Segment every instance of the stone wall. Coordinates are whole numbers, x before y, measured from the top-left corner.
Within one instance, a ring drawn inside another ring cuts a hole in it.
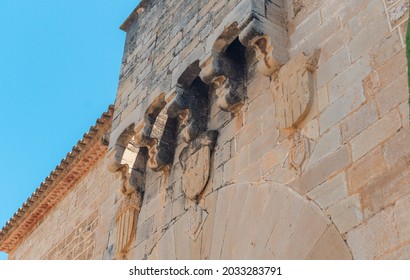
[[[59,260],[64,259],[77,259],[81,260],[92,259],[102,259],[104,251],[109,250],[107,247],[108,240],[114,233],[110,231],[114,220],[112,213],[116,213],[115,206],[116,208],[115,199],[119,192],[112,191],[112,185],[118,185],[118,181],[113,174],[109,173],[106,168],[107,162],[103,158],[83,177],[76,184],[76,185],[58,205],[48,214],[44,220],[39,223],[30,235],[26,236],[16,249],[9,254],[9,259],[55,259]]]
[[[144,175],[134,186],[141,195],[135,239],[123,257],[140,259],[298,258],[351,258],[364,259],[409,257],[408,213],[410,174],[409,169],[410,139],[406,65],[404,44],[408,1],[367,0],[355,1],[243,1],[176,1],[146,1],[122,27],[128,32],[110,142],[111,152],[116,151],[117,162],[123,164],[124,146],[146,147],[145,155],[149,158]],[[217,140],[203,135],[212,131],[218,132]],[[125,174],[126,181],[133,176],[131,171]],[[167,151],[168,157],[161,156],[161,151]],[[186,95],[198,100],[199,106]],[[124,130],[129,134],[124,143]],[[174,137],[170,131],[179,132]],[[176,117],[175,124],[169,122]]]
[[[127,34],[108,153],[97,165],[10,256],[14,258],[175,259],[410,259],[410,205],[410,137],[405,45],[408,0],[370,0],[348,1],[322,0],[197,0],[153,1],[144,0],[122,26]]]

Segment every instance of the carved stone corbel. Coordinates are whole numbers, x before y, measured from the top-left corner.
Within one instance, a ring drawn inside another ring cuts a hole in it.
[[[138,149],[134,146],[135,124],[132,124],[121,134],[116,143],[113,150],[109,154],[110,161],[107,167],[109,171],[120,174],[121,178],[121,185],[120,190],[122,194],[119,200],[120,201],[115,221],[116,223],[116,241],[115,245],[116,251],[116,259],[126,259],[130,248],[134,239],[136,230],[136,226],[141,208],[144,194],[145,173],[147,156],[147,152],[145,148]]]
[[[212,85],[218,98],[217,103],[220,108],[225,111],[236,112],[243,106],[244,102],[245,94],[243,76],[243,67],[237,65],[233,59],[222,53],[218,53],[214,51],[208,59],[202,63],[201,68],[202,70],[200,74],[201,80],[208,84]]]
[[[180,85],[176,87],[176,97],[167,105],[167,113],[170,118],[175,118],[179,116],[181,119],[181,125],[185,128],[181,131],[182,139],[184,142],[188,143],[195,139],[200,134],[205,131],[207,127],[209,111],[208,90],[208,86],[203,83],[198,79],[193,82],[189,87],[185,86],[184,88]]]
[[[144,115],[144,127],[137,129],[135,139],[136,145],[139,147],[146,147],[148,151],[149,160],[148,158],[147,166],[154,171],[157,172],[169,169],[174,157],[176,142],[177,125],[178,123],[176,118],[165,117],[162,134],[159,139],[151,136],[153,132],[154,126],[161,112],[166,107],[165,95],[162,94],[149,106]]]
[[[115,173],[119,173],[121,177],[121,182],[122,184],[120,190],[122,194],[126,195],[131,193],[136,190],[131,186],[130,181],[130,168],[129,164],[122,163],[122,158],[127,147],[131,139],[134,135],[134,123],[121,134],[116,143],[113,151],[109,156],[110,159],[107,167],[109,171]]]
[[[268,35],[264,34],[263,27],[260,21],[254,18],[242,31],[239,36],[239,40],[245,47],[252,48],[256,51],[256,59],[258,60],[257,69],[261,74],[266,76],[270,76],[276,71],[280,68],[281,64],[274,58],[272,54],[273,48],[271,43],[271,39]]]

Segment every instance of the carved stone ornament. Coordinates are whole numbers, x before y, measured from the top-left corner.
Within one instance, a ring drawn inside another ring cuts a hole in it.
[[[201,207],[194,203],[190,203],[192,204],[188,207],[188,223],[185,231],[188,236],[194,241],[196,241],[199,235],[207,217],[207,212],[201,208]]]
[[[118,139],[116,144],[112,152],[108,155],[109,159],[109,163],[108,163],[107,167],[109,171],[115,173],[119,173],[121,177],[121,187],[120,191],[125,195],[131,193],[135,190],[130,184],[130,174],[129,170],[130,168],[129,164],[122,163],[122,159],[125,152],[130,141],[134,134],[134,125],[131,125],[122,133]]]
[[[280,68],[281,64],[273,57],[272,53],[273,49],[270,37],[264,34],[264,28],[262,23],[258,19],[253,19],[239,35],[239,39],[242,44],[247,47],[253,48],[256,52],[256,59],[258,60],[257,69],[261,74],[266,76],[270,76],[276,71]]]
[[[217,105],[224,111],[236,112],[244,105],[244,94],[243,67],[236,65],[235,61],[222,53],[218,53],[214,51],[210,57],[201,65],[202,70],[200,76],[205,83],[212,85],[218,98],[217,101]]]
[[[167,115],[172,118],[180,117],[180,124],[183,128],[181,132],[182,138],[184,142],[188,143],[196,138],[202,133],[206,131],[209,113],[209,102],[208,97],[209,89],[208,85],[202,82],[198,77],[200,70],[198,60],[186,69],[179,79],[178,84],[175,88],[174,98],[167,104]]]
[[[289,159],[290,167],[295,170],[297,174],[301,174],[302,172],[302,168],[303,164],[307,161],[307,159],[310,155],[310,147],[309,140],[298,133],[294,133],[293,143],[289,153]]]
[[[316,79],[314,73],[316,69],[320,53],[320,51],[315,51],[314,55],[308,57],[303,54],[301,54],[290,61],[280,69],[277,82],[274,88],[274,97],[276,109],[276,121],[282,134],[289,136],[293,134],[307,116],[312,106],[314,96],[316,89]]]
[[[136,228],[138,217],[141,207],[141,199],[138,193],[134,192],[126,196],[124,196],[118,211],[116,215],[116,259],[126,259],[136,233]]]
[[[182,188],[187,198],[193,201],[196,201],[198,197],[202,192],[206,185],[209,179],[209,173],[211,161],[211,154],[217,139],[218,131],[207,131],[199,136],[186,147],[182,151],[179,159],[183,169]]]
[[[147,108],[144,117],[144,127],[142,128],[136,129],[135,141],[137,146],[142,147],[146,147],[148,150],[148,154],[149,158],[147,164],[149,168],[156,172],[169,169],[174,157],[176,141],[177,124],[178,122],[176,118],[169,118],[165,116],[162,122],[160,130],[162,131],[161,135],[157,138],[152,136],[155,125],[160,118],[160,114],[167,104],[164,97],[166,95],[162,94]]]

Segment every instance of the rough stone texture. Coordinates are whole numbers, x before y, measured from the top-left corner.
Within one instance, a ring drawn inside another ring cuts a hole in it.
[[[115,254],[113,246],[115,240],[112,228],[114,224],[117,205],[115,201],[118,192],[110,192],[112,185],[119,185],[119,179],[111,173],[106,171],[107,160],[101,160],[92,170],[77,183],[75,187],[53,210],[20,245],[20,246],[9,255],[9,259],[78,259],[82,260],[93,259],[113,258]]]
[[[167,161],[160,169],[133,163],[133,153],[118,158],[132,166],[129,184],[135,183],[143,196],[134,240],[126,257],[132,259],[379,259],[410,259],[409,206],[410,189],[408,96],[404,38],[408,13],[402,13],[403,0],[324,1],[188,0],[165,1],[144,1],[122,27],[127,33],[109,147],[111,151],[118,149],[147,147],[150,160],[165,150]],[[96,227],[94,235],[78,229],[78,240],[91,240],[94,250],[88,258],[109,259],[115,258],[115,216],[118,206],[116,196],[125,180],[106,174],[101,162],[96,173],[90,172],[76,187],[20,245],[10,258],[74,258],[84,255],[84,245],[75,244],[51,251],[72,238],[69,234],[79,226],[89,222]],[[201,133],[209,130],[218,131],[218,138],[212,151],[206,151],[206,169],[199,166],[195,153],[184,153]],[[291,65],[301,57],[310,57],[319,48],[321,56],[304,68]],[[190,180],[201,183],[193,195],[185,196]],[[129,139],[121,146],[119,140],[124,132],[129,132]],[[32,250],[41,237],[48,246]],[[162,116],[174,125],[156,125]],[[64,230],[54,227],[66,215]],[[94,188],[101,189],[101,199],[95,200]],[[86,202],[75,203],[77,191]],[[292,96],[277,89],[288,90],[299,94]],[[75,249],[76,256],[61,254]],[[191,171],[183,173],[187,163]],[[65,209],[75,212],[67,216]],[[45,235],[46,231],[58,234]]]

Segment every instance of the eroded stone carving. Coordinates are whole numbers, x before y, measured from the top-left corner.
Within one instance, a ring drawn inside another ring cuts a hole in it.
[[[245,91],[243,77],[244,66],[239,64],[243,63],[244,60],[236,60],[225,54],[213,52],[211,56],[201,65],[202,71],[200,75],[202,80],[206,83],[212,85],[218,98],[217,103],[220,108],[225,111],[236,112],[244,105]]]
[[[239,41],[237,38],[240,32],[237,21],[227,27],[223,31],[216,40],[213,45],[212,51],[210,56],[201,62],[200,68],[201,68],[200,78],[207,84],[212,85],[218,98],[217,103],[220,108],[225,111],[236,112],[243,106],[245,97],[244,77],[245,65],[245,48]]]
[[[193,240],[197,240],[203,226],[208,215],[206,211],[196,204],[195,203],[191,203],[188,207],[188,223],[185,231],[188,236]]]
[[[264,33],[262,24],[257,19],[253,19],[247,26],[240,34],[239,39],[242,44],[247,47],[254,48],[256,52],[256,58],[258,62],[257,68],[260,73],[266,76],[270,76],[281,67],[280,63],[273,57],[272,53],[273,49],[270,37],[265,34]]]
[[[110,155],[110,160],[107,167],[109,171],[120,174],[122,183],[120,191],[125,195],[132,193],[135,189],[131,186],[130,181],[130,176],[131,176],[129,163],[123,163],[123,158],[131,139],[134,135],[134,124],[126,129],[120,136],[117,141],[115,145],[114,150]]]
[[[148,153],[146,148],[137,148],[134,141],[135,131],[135,126],[133,123],[122,133],[114,147],[114,149],[109,156],[111,159],[107,167],[112,172],[119,173],[121,177],[121,185],[120,190],[122,194],[120,198],[121,203],[116,216],[116,259],[126,259],[129,250],[135,235],[136,225],[140,211],[144,195],[145,187],[145,175]]]
[[[293,139],[292,147],[290,148],[289,155],[289,163],[291,168],[299,175],[302,173],[302,169],[303,165],[307,160],[307,159],[310,155],[310,144],[308,139],[304,137],[299,133],[295,133]]]
[[[174,99],[167,105],[167,113],[169,117],[174,118],[179,116],[181,120],[180,124],[184,127],[181,132],[183,141],[188,143],[196,138],[200,134],[206,130],[209,112],[209,102],[208,97],[209,87],[201,81],[198,77],[200,70],[199,65],[199,61],[197,61],[188,68],[181,76],[175,89],[176,93]]]
[[[201,194],[207,183],[209,178],[209,173],[211,161],[211,154],[217,139],[218,133],[217,131],[206,131],[186,146],[182,151],[179,158],[183,170],[182,187],[187,198],[196,202],[199,195]]]
[[[132,243],[135,236],[138,217],[141,207],[141,199],[135,191],[124,197],[122,201],[116,216],[116,259],[120,259],[122,260],[127,259],[127,255],[130,249]]]
[[[144,127],[136,132],[135,140],[138,147],[146,147],[148,150],[149,159],[147,164],[149,168],[156,172],[168,169],[173,161],[175,151],[177,127],[178,123],[177,119],[169,117],[165,114],[165,109],[166,103],[164,94],[161,94],[148,108],[144,116]],[[156,126],[158,127],[157,131],[153,128]]]
[[[274,96],[276,107],[276,121],[280,130],[282,135],[287,136],[292,135],[304,120],[308,114],[312,106],[315,92],[316,90],[316,82],[315,73],[320,53],[318,49],[312,56],[308,57],[302,54],[291,60],[280,69],[277,81],[274,87]]]

